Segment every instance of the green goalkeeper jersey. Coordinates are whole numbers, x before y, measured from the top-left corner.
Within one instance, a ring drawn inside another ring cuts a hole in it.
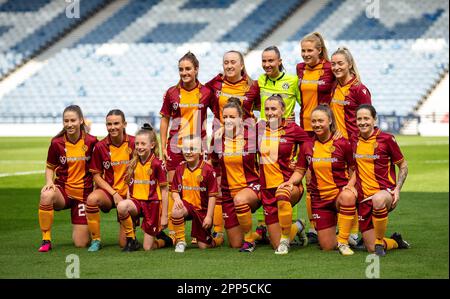
[[[261,105],[261,109],[260,118],[266,120],[264,107],[265,100],[274,94],[278,94],[281,95],[286,105],[285,112],[283,116],[284,118],[288,118],[294,115],[295,103],[301,104],[300,93],[298,87],[298,77],[295,75],[286,74],[285,72],[281,72],[277,78],[273,79],[269,77],[265,74],[262,74],[258,79],[258,83],[260,90]]]

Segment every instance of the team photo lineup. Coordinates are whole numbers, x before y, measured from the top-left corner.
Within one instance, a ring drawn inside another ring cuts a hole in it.
[[[102,248],[100,227],[101,213],[116,209],[120,226],[119,243],[124,251],[137,251],[141,246],[134,233],[140,222],[144,235],[142,246],[144,250],[172,247],[181,254],[187,248],[185,221],[192,220],[192,244],[201,249],[223,246],[225,233],[230,246],[242,252],[254,252],[257,243],[269,243],[278,255],[288,254],[292,242],[302,246],[317,242],[322,250],[336,250],[344,256],[353,255],[352,247],[363,248],[380,256],[393,249],[405,249],[410,247],[399,232],[386,237],[388,215],[399,203],[400,191],[408,173],[407,163],[393,135],[382,131],[376,126],[377,112],[371,101],[370,91],[361,81],[357,67],[349,49],[341,47],[329,55],[321,34],[315,31],[300,41],[303,62],[298,64],[296,75],[285,73],[279,49],[273,45],[262,51],[261,63],[264,73],[254,82],[247,74],[242,53],[232,50],[223,55],[223,71],[205,85],[198,81],[199,63],[194,53],[188,52],[178,60],[179,82],[166,91],[161,109],[160,140],[152,126],[146,122],[133,136],[126,132],[126,117],[120,109],[110,110],[105,117],[108,135],[100,141],[88,133],[82,110],[77,104],[66,107],[63,112],[63,129],[52,141],[47,155],[46,183],[41,192],[39,207],[39,223],[42,233],[41,253],[52,249],[51,230],[55,211],[71,208],[74,245],[95,252]],[[293,208],[301,198],[305,191],[309,230],[306,234],[307,221],[293,218]],[[206,131],[206,116],[208,108],[214,115],[213,135],[209,145]],[[262,208],[262,219],[258,219],[258,226],[253,230],[252,214]],[[301,107],[298,125],[294,111],[296,103]],[[255,118],[253,110],[260,111],[260,119]],[[305,176],[306,188],[301,184]]]
[[[142,290],[201,295],[299,292],[349,288],[349,295],[366,289],[363,284],[343,283],[340,279],[401,279],[391,286],[403,293],[407,279],[449,279],[449,47],[449,1],[441,0],[0,0],[0,237],[0,280],[9,285],[29,283],[41,288],[41,279],[61,279],[51,285],[66,292],[85,280],[101,291],[109,288],[119,290],[141,289],[141,279],[150,279]],[[338,280],[331,288],[316,287]]]

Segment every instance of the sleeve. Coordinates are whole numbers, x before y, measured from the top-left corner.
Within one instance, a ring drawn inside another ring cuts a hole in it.
[[[304,129],[299,126],[296,126],[295,133],[296,142],[298,143],[311,142],[312,142],[311,138],[304,130]]]
[[[98,143],[94,146],[92,153],[92,158],[90,164],[89,171],[92,173],[101,173],[103,172],[102,157],[102,153]]]
[[[359,98],[360,104],[372,104],[371,99],[371,94],[369,90],[368,90],[366,86],[362,85],[360,89],[359,90]]]
[[[158,159],[159,160],[154,160],[156,161],[155,166],[156,173],[155,174],[156,179],[157,179],[160,186],[166,186],[168,185],[167,176],[166,172],[162,166],[162,162]]]
[[[355,159],[354,159],[352,146],[350,142],[350,141],[343,139],[342,145],[342,149],[344,154],[344,158],[347,164],[348,168],[354,168],[355,166]]]
[[[178,189],[178,185],[181,184],[180,175],[179,175],[181,167],[177,167],[174,174],[172,181],[171,187],[170,190],[171,192],[180,193],[180,191]]]
[[[259,81],[255,81],[254,80],[253,85],[255,89],[254,109],[256,111],[260,111],[261,109],[261,103],[260,88],[258,82]]]
[[[397,164],[401,163],[404,159],[404,157],[401,151],[397,142],[396,141],[394,136],[390,135],[387,139],[388,148],[390,152],[391,153],[389,153],[393,163],[396,164]]]
[[[208,193],[208,197],[217,196],[218,192],[218,187],[217,183],[216,174],[215,172],[211,167],[208,171],[206,176],[207,180],[206,182],[207,186]]]
[[[163,97],[163,104],[161,108],[160,113],[161,116],[170,117],[171,115],[171,108],[170,101],[169,90],[167,90]]]
[[[311,142],[307,142],[303,144],[302,144],[300,148],[300,150],[297,157],[297,162],[295,168],[295,170],[305,170],[307,169],[309,165],[308,158],[312,156],[312,144]]]
[[[54,170],[59,164],[58,156],[57,147],[56,143],[52,141],[49,147],[48,152],[46,164],[47,168]]]
[[[301,96],[299,88],[299,80],[297,76],[295,76],[294,92],[296,99],[297,102],[300,106],[301,104]]]

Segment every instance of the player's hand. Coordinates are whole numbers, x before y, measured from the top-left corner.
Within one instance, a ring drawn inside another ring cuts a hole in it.
[[[342,190],[344,190],[342,191],[347,190],[353,193],[356,199],[357,197],[357,193],[358,195],[357,191],[354,186],[347,185],[343,187]]]
[[[208,229],[212,227],[213,217],[211,216],[206,216],[203,222],[202,226],[204,229]]]
[[[221,139],[224,133],[224,128],[222,125],[219,129],[218,128],[214,134],[214,139]]]
[[[56,185],[55,187],[54,183],[50,183],[46,184],[41,190],[41,194],[42,193],[46,191],[50,191],[51,190],[55,192],[56,190]]]
[[[174,208],[179,209],[183,209],[184,205],[181,199],[175,199],[174,202]]]
[[[164,163],[166,161],[171,161],[171,158],[169,156],[166,148],[163,148],[162,152],[163,154],[163,159]]]
[[[118,206],[119,202],[123,200],[122,196],[118,193],[116,193],[113,195],[113,199],[116,207]]]
[[[400,190],[397,188],[396,188],[392,191],[390,191],[390,192],[393,197],[393,199],[390,210],[391,211],[395,209],[400,199]]]
[[[291,192],[293,188],[293,184],[289,182],[284,182],[280,184],[277,189],[280,189],[285,188],[290,190]]]

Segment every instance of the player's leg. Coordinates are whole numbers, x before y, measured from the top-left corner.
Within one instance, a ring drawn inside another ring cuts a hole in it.
[[[242,246],[243,238],[243,233],[238,220],[236,211],[233,200],[231,196],[222,196],[222,210],[224,222],[224,228],[225,228],[229,245],[232,248],[239,248]],[[213,238],[216,238],[219,243],[223,243],[223,237],[219,239],[218,235],[213,233]],[[216,246],[221,245],[216,243]]]
[[[111,200],[111,196],[101,189],[97,189],[90,193],[87,199],[86,208],[86,215],[88,226],[91,236],[92,241],[88,251],[93,252],[97,251],[101,249],[101,244],[100,221],[100,210],[107,212],[114,206]]]
[[[187,245],[186,243],[185,230],[185,219],[189,214],[189,212],[186,207],[186,202],[182,201],[185,205],[181,208],[173,206],[172,209],[171,215],[171,219],[173,226],[175,241],[175,252],[179,252],[180,253],[184,252]]]
[[[224,225],[223,213],[222,200],[222,196],[220,195],[216,197],[216,203],[214,208],[213,225],[213,236],[218,238],[222,237],[223,239]],[[221,194],[220,189],[221,178],[219,175],[216,179],[219,187],[219,194]]]
[[[72,238],[74,243],[74,247],[84,248],[88,246],[90,241],[90,235],[89,231],[88,226],[87,224],[73,224]]]
[[[61,210],[65,207],[66,203],[65,199],[59,188],[55,187],[55,190],[48,190],[41,192],[40,196],[39,209],[38,211],[39,223],[42,235],[42,243],[39,249],[39,252],[46,252],[52,249],[51,242],[51,228],[53,223],[54,215],[54,210]]]
[[[90,235],[87,222],[86,213],[86,206],[85,202],[73,199],[70,199],[70,203],[69,203],[71,211],[71,220],[73,227],[72,237],[75,247],[83,248],[88,246],[90,241]]]
[[[138,250],[140,246],[136,238],[135,232],[134,228],[133,217],[139,217],[141,208],[140,210],[139,202],[136,200],[127,199],[119,202],[117,209],[118,214],[121,225],[122,226],[126,236],[127,242],[125,246],[122,251],[126,252]]]
[[[255,211],[258,207],[261,204],[256,191],[250,188],[244,188],[237,193],[233,198],[236,214],[241,230],[244,236],[244,242],[241,247],[240,251],[245,252],[252,252],[255,248],[255,241],[261,237],[258,233],[253,233],[252,228],[252,210]]]
[[[175,173],[175,170],[170,170],[167,175],[168,177],[169,186],[168,197],[168,227],[169,237],[171,237],[175,244],[175,232],[172,220],[172,216],[171,218],[173,207],[174,201],[172,197],[171,187],[173,178]]]
[[[383,239],[384,239],[387,228],[388,220],[388,209],[390,208],[392,201],[392,196],[389,192],[385,190],[381,190],[372,196],[372,203],[373,207],[372,214],[372,221],[374,229],[375,239],[375,252],[377,255],[384,256],[385,254],[384,248],[385,248]]]
[[[153,249],[161,248],[165,246],[165,240],[157,240],[156,237],[158,235],[160,220],[161,201],[157,200],[151,200],[149,201],[140,201],[142,219],[142,229],[144,232],[143,248],[146,251]]]
[[[352,188],[352,190],[345,190],[341,191],[337,197],[336,201],[338,213],[338,230],[339,230],[337,238],[338,248],[341,254],[346,255],[352,255],[353,253],[349,246],[349,238],[353,224],[355,215],[357,215],[356,210],[356,189]]]
[[[337,245],[336,238],[336,226],[332,226],[327,228],[321,229],[317,228],[318,241],[321,249],[325,251],[328,251],[335,250]]]

